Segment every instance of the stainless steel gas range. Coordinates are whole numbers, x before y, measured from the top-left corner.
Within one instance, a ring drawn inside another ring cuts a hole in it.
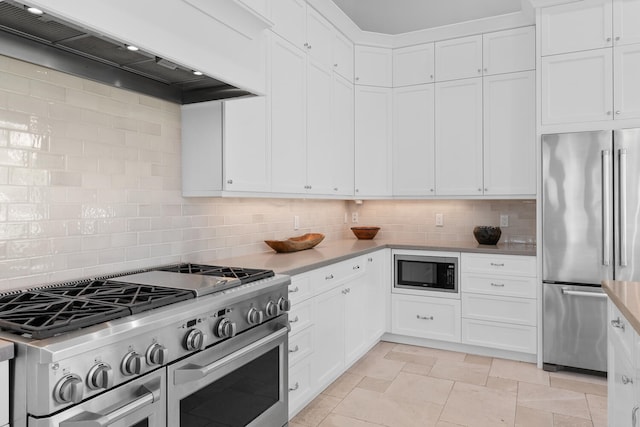
[[[73,426],[163,427],[220,426],[282,426],[287,424],[288,408],[287,386],[288,344],[288,276],[275,275],[270,271],[188,264],[180,264],[122,275],[50,285],[17,292],[0,294],[0,338],[15,342],[16,354],[11,370],[12,427]]]

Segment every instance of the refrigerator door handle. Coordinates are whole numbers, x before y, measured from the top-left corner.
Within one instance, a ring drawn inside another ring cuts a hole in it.
[[[618,196],[619,204],[619,231],[620,253],[620,266],[625,267],[628,265],[627,260],[627,232],[626,228],[627,220],[626,222],[627,210],[627,175],[626,171],[627,167],[627,149],[621,148],[619,151],[619,192]]]
[[[611,189],[611,172],[610,168],[611,162],[611,152],[608,150],[602,150],[602,214],[603,220],[602,237],[603,241],[602,248],[602,264],[605,266],[609,266],[611,262],[610,256],[611,250],[611,239],[610,232],[612,227],[611,220],[611,197],[610,193]]]

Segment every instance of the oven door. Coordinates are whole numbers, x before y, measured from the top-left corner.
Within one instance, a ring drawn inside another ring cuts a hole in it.
[[[49,417],[39,418],[29,417],[28,427],[166,427],[166,384],[165,369],[159,369],[137,379],[106,392]]]
[[[248,426],[284,426],[288,422],[288,322],[285,314],[195,354],[169,367],[168,374],[168,402],[167,420],[169,426],[191,427],[208,425],[215,426],[241,427]]]

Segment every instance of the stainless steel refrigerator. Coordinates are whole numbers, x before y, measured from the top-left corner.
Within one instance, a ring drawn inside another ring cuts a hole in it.
[[[565,366],[600,371],[607,371],[606,321],[606,297],[600,287],[601,281],[607,279],[640,281],[640,154],[640,128],[625,130],[588,132],[542,135],[542,233],[543,281],[543,362],[545,370],[554,370]]]

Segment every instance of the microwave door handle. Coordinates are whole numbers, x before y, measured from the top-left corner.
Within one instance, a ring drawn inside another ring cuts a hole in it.
[[[602,246],[602,265],[609,266],[611,262],[610,256],[611,250],[611,237],[610,233],[612,228],[611,221],[611,203],[610,199],[611,183],[611,173],[610,169],[611,161],[611,152],[608,150],[602,150],[602,203],[602,237],[603,241]]]
[[[150,384],[142,385],[138,391],[144,393],[134,400],[126,404],[107,414],[102,414],[86,411],[78,414],[71,418],[60,423],[60,427],[107,427],[124,418],[134,413],[144,407],[160,400],[160,381],[157,381],[157,387],[150,388]]]
[[[619,204],[619,230],[620,252],[620,266],[625,267],[628,265],[627,260],[627,231],[626,227],[627,221],[627,176],[626,172],[627,166],[627,149],[619,149],[619,192],[618,196]]]
[[[279,339],[283,336],[287,334],[289,330],[287,325],[283,325],[280,329],[261,339],[246,346],[241,349],[226,356],[208,365],[204,366],[193,364],[189,364],[184,367],[175,370],[174,384],[179,385],[200,380],[215,372],[215,371],[252,352],[258,348]]]

